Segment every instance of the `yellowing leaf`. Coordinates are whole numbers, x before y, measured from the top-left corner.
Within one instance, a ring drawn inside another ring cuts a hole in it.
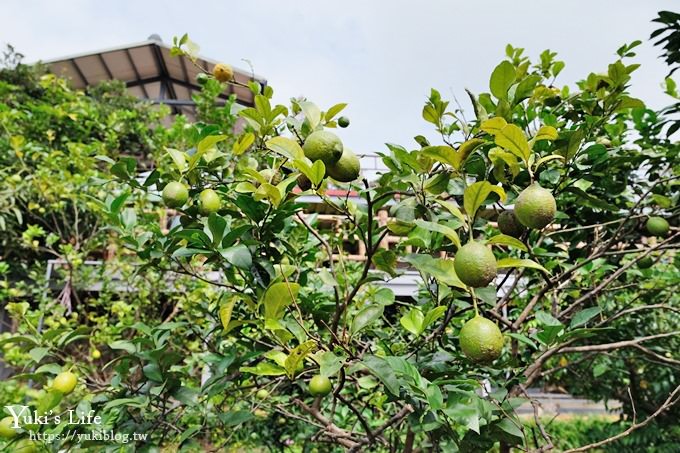
[[[225,330],[228,328],[231,319],[233,308],[238,297],[232,296],[228,298],[225,304],[220,307],[219,311],[219,315],[222,325]]]
[[[298,368],[302,363],[306,356],[312,352],[316,347],[316,342],[313,340],[309,340],[295,347],[290,353],[285,360],[284,365],[287,374],[290,379],[293,379]]]
[[[248,132],[240,137],[238,141],[234,143],[232,149],[233,153],[237,156],[242,154],[255,142],[255,136],[252,132]]]
[[[492,191],[498,194],[502,201],[504,201],[506,196],[502,187],[493,185],[487,181],[479,181],[467,187],[464,192],[464,208],[469,218],[473,219],[475,216],[477,211]]]
[[[535,141],[544,140],[555,140],[558,138],[558,134],[555,128],[551,126],[542,126],[535,135],[534,139]]]
[[[524,133],[519,127],[513,124],[507,124],[495,137],[495,141],[498,146],[500,146],[521,158],[525,161],[527,161],[531,152],[528,142]]]
[[[484,131],[492,135],[499,134],[503,128],[508,124],[505,119],[501,117],[495,117],[484,121],[481,123],[480,128]]]
[[[278,136],[272,138],[266,142],[266,147],[271,150],[291,160],[301,159],[305,158],[303,150],[297,142],[289,138]]]
[[[265,319],[277,320],[282,318],[286,307],[293,303],[294,298],[296,298],[300,288],[300,284],[295,283],[279,282],[271,285],[264,294],[262,304],[264,305],[265,315]]]
[[[529,259],[508,258],[504,258],[497,261],[497,268],[522,267],[531,268],[541,270],[547,273],[549,272],[542,266],[534,261]]]
[[[473,151],[478,147],[484,143],[484,140],[477,138],[473,138],[461,144],[456,152],[453,156],[453,166],[459,171],[462,165]]]
[[[458,206],[451,202],[439,199],[435,199],[435,203],[436,202],[446,209],[458,219],[465,224],[466,220],[464,215],[461,211]]]

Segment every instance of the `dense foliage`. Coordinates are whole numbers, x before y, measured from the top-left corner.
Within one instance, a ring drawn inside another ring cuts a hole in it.
[[[254,450],[321,451],[477,451],[555,447],[560,431],[536,418],[537,426],[524,425],[513,410],[528,401],[525,388],[547,382],[596,399],[618,399],[624,403],[625,420],[602,432],[603,438],[630,429],[630,440],[663,426],[677,420],[678,408],[657,412],[677,400],[680,387],[677,357],[680,313],[677,226],[666,237],[653,237],[643,228],[650,214],[677,224],[679,148],[663,131],[664,118],[627,94],[635,44],[623,46],[605,74],[590,73],[574,87],[554,87],[564,64],[546,50],[535,64],[513,46],[490,76],[489,93],[470,94],[472,119],[432,90],[421,116],[434,130],[435,142],[419,135],[412,146],[389,145],[382,158],[388,169],[377,181],[341,184],[328,179],[323,161],[310,161],[303,150],[307,137],[319,130],[335,130],[344,103],[322,109],[306,99],[292,99],[289,105],[272,105],[273,88],[251,83],[256,105],[248,108],[214,107],[214,98],[226,85],[206,76],[196,123],[179,118],[170,130],[160,127],[161,112],[123,96],[116,84],[84,93],[72,91],[63,80],[23,66],[3,70],[0,77],[2,188],[4,301],[17,333],[3,336],[4,360],[20,373],[2,384],[2,402],[60,413],[73,408],[102,416],[100,426],[77,426],[79,432],[102,430],[122,434],[147,433],[145,442],[104,442],[111,451],[162,446],[170,451]],[[500,234],[494,219],[535,182],[550,191],[557,204],[555,222],[514,236]],[[494,321],[505,334],[499,359],[475,363],[462,352],[457,339],[464,324],[478,314]],[[474,289],[462,282],[453,257],[472,240],[492,248],[499,277]],[[417,270],[424,284],[414,298],[397,299],[386,283],[408,269]],[[344,220],[338,229],[323,229],[317,215],[305,213],[300,195],[314,196]],[[189,201],[170,211],[160,204],[159,193],[172,181],[187,185]],[[68,367],[76,371],[80,382],[72,394],[52,390],[53,377]],[[60,258],[58,285],[49,286],[41,275],[46,257]],[[330,378],[333,392],[325,396],[310,396],[309,381],[318,375]],[[100,448],[102,441],[78,442],[68,438],[50,442],[50,448]],[[349,261],[344,243],[361,241],[368,260]],[[218,205],[208,209],[201,194],[208,189],[218,193]],[[46,423],[39,432],[56,435],[74,428]],[[108,246],[110,258],[100,266],[86,266],[85,259],[99,257]],[[352,190],[357,195],[330,196],[329,185]],[[382,246],[388,234],[402,238],[391,249]],[[173,53],[190,52],[183,37]],[[643,270],[637,262],[653,256],[653,265]],[[378,219],[388,209],[394,218],[385,224]],[[302,174],[313,187],[297,187]]]

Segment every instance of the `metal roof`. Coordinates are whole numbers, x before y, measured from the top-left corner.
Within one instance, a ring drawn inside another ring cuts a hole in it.
[[[170,47],[161,41],[157,35],[152,35],[148,40],[140,42],[91,52],[87,52],[43,61],[53,73],[71,79],[74,88],[84,88],[106,80],[119,80],[125,82],[132,95],[156,103],[163,103],[172,106],[174,112],[192,115],[194,111],[192,95],[201,90],[196,81],[196,76],[200,71],[187,56],[174,57],[170,55]],[[220,97],[226,100],[231,93],[236,94],[238,103],[244,105],[253,105],[253,95],[247,87],[230,84]],[[267,84],[265,79],[242,69],[234,68],[234,79],[244,84],[251,80],[256,80],[263,85]],[[199,56],[196,63],[211,72],[217,61]]]

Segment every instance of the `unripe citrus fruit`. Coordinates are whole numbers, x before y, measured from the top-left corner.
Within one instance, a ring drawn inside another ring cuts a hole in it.
[[[91,353],[91,357],[95,360],[101,358],[101,353],[98,349],[94,349]]]
[[[216,79],[221,82],[228,82],[232,80],[234,75],[233,68],[227,64],[217,63],[213,69],[213,74]]]
[[[77,384],[77,377],[73,372],[67,371],[58,374],[55,378],[52,385],[53,389],[62,393],[63,394],[68,394],[72,392],[75,388]]]
[[[189,194],[187,188],[184,184],[174,181],[167,184],[164,188],[162,193],[162,197],[164,202],[167,207],[174,208],[178,208],[182,206],[187,202]]]
[[[340,158],[337,162],[326,166],[326,173],[335,180],[341,182],[351,182],[358,178],[360,173],[360,158],[349,149],[344,149]]]
[[[504,340],[503,335],[495,323],[490,320],[480,316],[475,316],[464,325],[460,332],[459,336],[461,348],[467,357],[476,362],[490,362],[499,357],[502,351]]]
[[[266,399],[269,395],[269,392],[265,389],[260,389],[256,394],[256,398],[262,400]]]
[[[8,416],[1,419],[0,422],[0,437],[7,439],[15,438],[18,434],[18,433],[13,426],[14,424],[14,420],[12,416]]]
[[[267,411],[258,408],[253,411],[254,415],[259,418],[264,418],[268,417],[268,415]]]
[[[565,357],[561,357],[559,361],[559,365],[562,367],[566,367],[569,363],[567,358]]]
[[[309,381],[309,389],[310,393],[314,396],[325,396],[329,394],[332,389],[332,385],[329,378],[325,376],[320,375],[316,375]]]
[[[454,268],[457,275],[460,280],[467,285],[477,288],[487,286],[497,276],[497,266],[495,257],[490,248],[478,242],[473,241],[465,245],[458,250],[455,256],[454,263]]]
[[[36,453],[38,450],[36,443],[28,438],[23,438],[25,439],[21,439],[12,446],[12,453]]]
[[[646,269],[651,267],[653,265],[654,261],[653,257],[648,255],[638,260],[637,264],[638,268],[642,269]]]
[[[200,85],[205,85],[209,79],[209,76],[206,74],[202,72],[200,73],[198,73],[196,77],[196,82]]]
[[[521,224],[527,227],[537,229],[542,229],[554,219],[556,211],[556,203],[552,194],[547,190],[535,183],[522,191],[515,201],[515,214]]]
[[[651,235],[665,237],[669,231],[669,224],[663,217],[653,216],[648,219],[646,223],[646,228]]]
[[[308,190],[312,188],[312,186],[311,182],[307,176],[303,174],[300,174],[297,179],[297,184],[300,189],[304,191]]]
[[[350,122],[349,118],[345,116],[343,116],[339,118],[337,122],[338,124],[341,128],[345,128],[349,126]]]
[[[504,234],[513,237],[518,238],[525,232],[525,227],[520,223],[515,214],[513,210],[507,210],[500,213],[497,220],[499,230]]]
[[[314,132],[308,136],[303,146],[304,153],[306,157],[313,161],[322,160],[326,166],[337,162],[342,156],[344,147],[340,139],[334,133],[322,130]]]
[[[219,195],[212,189],[204,189],[199,195],[199,211],[204,215],[209,215],[210,213],[217,212],[221,207],[221,201]]]

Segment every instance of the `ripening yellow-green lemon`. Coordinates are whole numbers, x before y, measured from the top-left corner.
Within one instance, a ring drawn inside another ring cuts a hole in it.
[[[204,189],[199,195],[198,206],[199,204],[199,211],[204,215],[208,215],[211,213],[219,211],[221,207],[221,200],[217,192],[212,189]]]
[[[183,206],[187,201],[189,196],[188,189],[185,185],[181,183],[176,181],[172,181],[165,186],[162,193],[162,197],[164,202],[167,207],[174,208],[178,208]]]
[[[521,192],[515,201],[514,211],[517,218],[521,224],[529,228],[538,229],[542,229],[554,220],[556,212],[556,202],[551,192],[536,183],[528,187]]]
[[[309,381],[309,392],[314,396],[325,396],[329,394],[332,389],[332,385],[330,380],[328,377],[320,375],[316,375]]]
[[[303,145],[303,150],[306,157],[313,161],[321,160],[327,166],[336,162],[341,158],[344,149],[342,141],[334,134],[328,131],[322,130],[313,133],[308,136]]]
[[[77,376],[73,373],[69,371],[65,371],[58,374],[55,378],[52,385],[53,389],[58,391],[65,395],[71,393],[75,388],[77,384]]]
[[[355,180],[359,177],[361,168],[359,157],[349,149],[345,148],[343,151],[342,155],[338,161],[332,164],[328,164],[326,167],[326,174],[338,182],[350,182]]]
[[[17,430],[13,427],[14,423],[14,419],[11,415],[0,419],[0,437],[7,439],[15,438],[18,434]]]

